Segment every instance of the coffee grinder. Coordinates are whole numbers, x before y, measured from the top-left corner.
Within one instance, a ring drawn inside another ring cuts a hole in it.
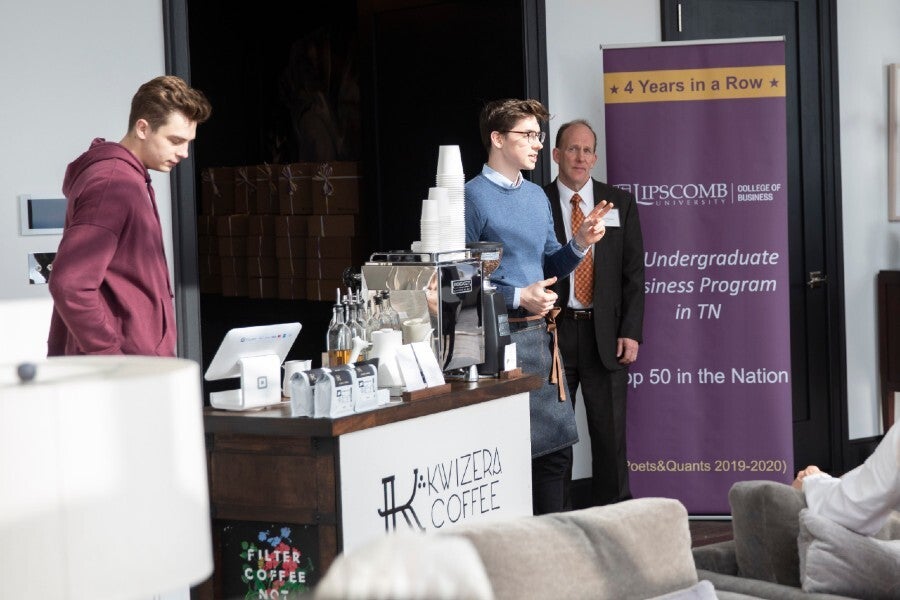
[[[482,264],[482,287],[481,316],[484,332],[484,362],[477,366],[479,375],[485,377],[497,377],[504,369],[504,352],[507,344],[511,342],[508,317],[504,298],[490,281],[491,274],[499,267],[503,249],[502,243],[483,241],[466,243],[472,257],[480,260]]]

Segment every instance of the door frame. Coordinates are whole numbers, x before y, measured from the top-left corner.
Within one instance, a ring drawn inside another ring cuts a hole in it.
[[[852,443],[849,439],[848,421],[846,363],[846,347],[842,215],[839,94],[837,28],[837,0],[815,0],[818,31],[819,76],[822,82],[820,98],[822,150],[822,169],[824,264],[820,266],[829,278],[825,286],[828,340],[827,357],[829,400],[828,408],[829,452],[834,472],[844,472],[860,463],[866,453],[861,447],[870,448],[871,442],[867,440]],[[662,40],[678,40],[679,0],[660,0],[661,12]]]
[[[201,337],[198,244],[195,174],[195,161],[192,153],[170,175],[172,206],[172,214],[175,310],[177,329],[177,356],[193,360],[202,365],[202,342]],[[188,34],[187,0],[162,0],[164,38],[165,70],[167,74],[179,76],[190,84],[190,58]]]

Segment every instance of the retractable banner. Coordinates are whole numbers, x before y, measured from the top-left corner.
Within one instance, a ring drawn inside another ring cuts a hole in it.
[[[628,454],[632,493],[636,496],[665,496],[680,499],[692,514],[728,514],[727,492],[739,480],[762,479],[790,482],[793,469],[789,300],[785,69],[784,40],[768,38],[729,42],[714,41],[603,48],[607,167],[609,183],[632,192],[638,201],[645,247],[646,301],[643,345],[629,375]]]

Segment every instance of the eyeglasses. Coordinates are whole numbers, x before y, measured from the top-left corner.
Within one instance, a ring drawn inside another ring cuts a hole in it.
[[[595,149],[588,147],[583,147],[575,145],[565,147],[565,152],[572,155],[576,155],[580,153],[588,157],[595,155]]]
[[[546,131],[524,131],[508,130],[503,133],[516,133],[525,136],[528,142],[532,144],[536,142],[543,143],[546,138]]]

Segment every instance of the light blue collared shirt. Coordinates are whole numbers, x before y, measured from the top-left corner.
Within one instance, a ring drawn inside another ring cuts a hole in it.
[[[515,189],[521,186],[523,179],[521,172],[519,172],[516,181],[512,181],[499,172],[493,169],[485,162],[481,173],[492,182],[506,189]]]

